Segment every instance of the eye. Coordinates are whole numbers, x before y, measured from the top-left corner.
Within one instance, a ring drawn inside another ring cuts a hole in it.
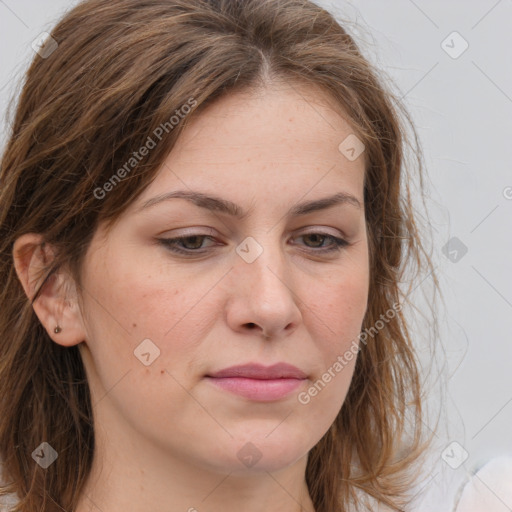
[[[198,234],[196,235],[191,235],[168,239],[159,239],[160,243],[173,252],[188,255],[192,253],[201,254],[207,252],[202,245],[202,242],[207,239],[214,240],[211,236],[207,235]]]
[[[189,256],[200,255],[207,253],[212,246],[219,245],[214,243],[207,247],[203,245],[203,241],[210,240],[216,242],[212,236],[203,234],[195,234],[186,236],[166,239],[158,239],[159,243],[172,252]],[[295,237],[298,239],[303,239],[312,241],[312,245],[306,244],[306,248],[311,249],[313,253],[332,253],[340,250],[350,244],[347,241],[330,234],[318,232],[311,232]],[[330,241],[330,244],[325,245],[325,241]]]
[[[330,234],[318,232],[312,232],[305,234],[301,235],[297,238],[308,239],[313,240],[313,244],[312,246],[305,244],[309,247],[315,249],[320,249],[314,252],[331,252],[340,251],[344,247],[348,246],[349,244],[346,240],[336,237]],[[326,246],[322,243],[328,239],[332,242]]]

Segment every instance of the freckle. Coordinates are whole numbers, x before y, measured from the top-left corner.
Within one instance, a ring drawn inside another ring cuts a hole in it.
[[[135,328],[137,326],[134,322],[133,327]]]
[[[164,370],[161,370],[161,374],[164,374]]]

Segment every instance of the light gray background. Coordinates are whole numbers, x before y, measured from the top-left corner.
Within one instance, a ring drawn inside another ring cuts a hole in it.
[[[504,453],[512,454],[512,276],[510,269],[512,258],[512,67],[510,52],[512,45],[512,0],[459,0],[455,1],[369,0],[354,1],[316,0],[346,21],[364,54],[392,78],[412,115],[420,136],[432,185],[429,211],[433,221],[435,260],[447,306],[441,313],[441,341],[446,357],[446,418],[448,431],[437,434],[438,449],[434,454],[428,487],[477,468],[488,459]],[[0,0],[0,111],[4,114],[9,97],[17,91],[17,82],[33,55],[30,43],[43,31],[49,31],[60,14],[77,3],[67,0]],[[468,459],[457,469],[451,469],[441,457],[442,450],[454,440],[468,452]],[[457,262],[450,261],[441,250],[451,237],[457,237],[467,248],[467,253]],[[447,36],[458,31],[470,47],[455,59],[442,48],[443,41],[456,53],[464,42]],[[0,135],[2,146],[5,140],[6,126],[2,121]]]

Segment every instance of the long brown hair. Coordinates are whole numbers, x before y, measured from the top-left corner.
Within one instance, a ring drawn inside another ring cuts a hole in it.
[[[53,30],[42,54],[36,55],[27,72],[1,163],[0,220],[0,351],[0,452],[8,485],[2,487],[4,493],[17,493],[20,501],[14,511],[74,510],[90,470],[94,449],[91,397],[78,347],[65,348],[53,342],[37,318],[15,272],[12,253],[15,240],[24,233],[38,233],[57,250],[32,301],[36,300],[47,279],[61,268],[68,267],[80,289],[80,271],[84,255],[100,222],[113,223],[151,182],[188,121],[222,95],[249,88],[256,88],[273,77],[322,88],[345,111],[357,137],[365,144],[365,211],[370,247],[370,276],[369,303],[363,326],[371,335],[362,342],[349,392],[334,424],[308,455],[306,479],[316,512],[346,510],[367,496],[396,510],[403,509],[413,478],[412,468],[426,445],[422,428],[423,416],[420,367],[404,314],[392,306],[408,300],[400,284],[432,272],[432,264],[418,233],[409,184],[412,175],[405,167],[408,116],[397,96],[385,87],[348,33],[331,14],[308,0],[85,0],[68,12]],[[159,127],[163,140],[113,184],[112,177]],[[58,452],[59,458],[45,471],[30,456],[44,440]],[[190,113],[176,124],[169,121],[186,104]],[[423,188],[421,157],[414,163]],[[382,314],[394,309],[397,313],[382,323]],[[112,183],[108,195],[97,192],[108,182]]]

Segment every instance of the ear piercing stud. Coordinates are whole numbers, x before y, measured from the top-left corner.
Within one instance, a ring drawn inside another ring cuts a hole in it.
[[[61,332],[62,330],[62,328],[61,327],[57,325],[54,330],[54,333],[57,334]]]

